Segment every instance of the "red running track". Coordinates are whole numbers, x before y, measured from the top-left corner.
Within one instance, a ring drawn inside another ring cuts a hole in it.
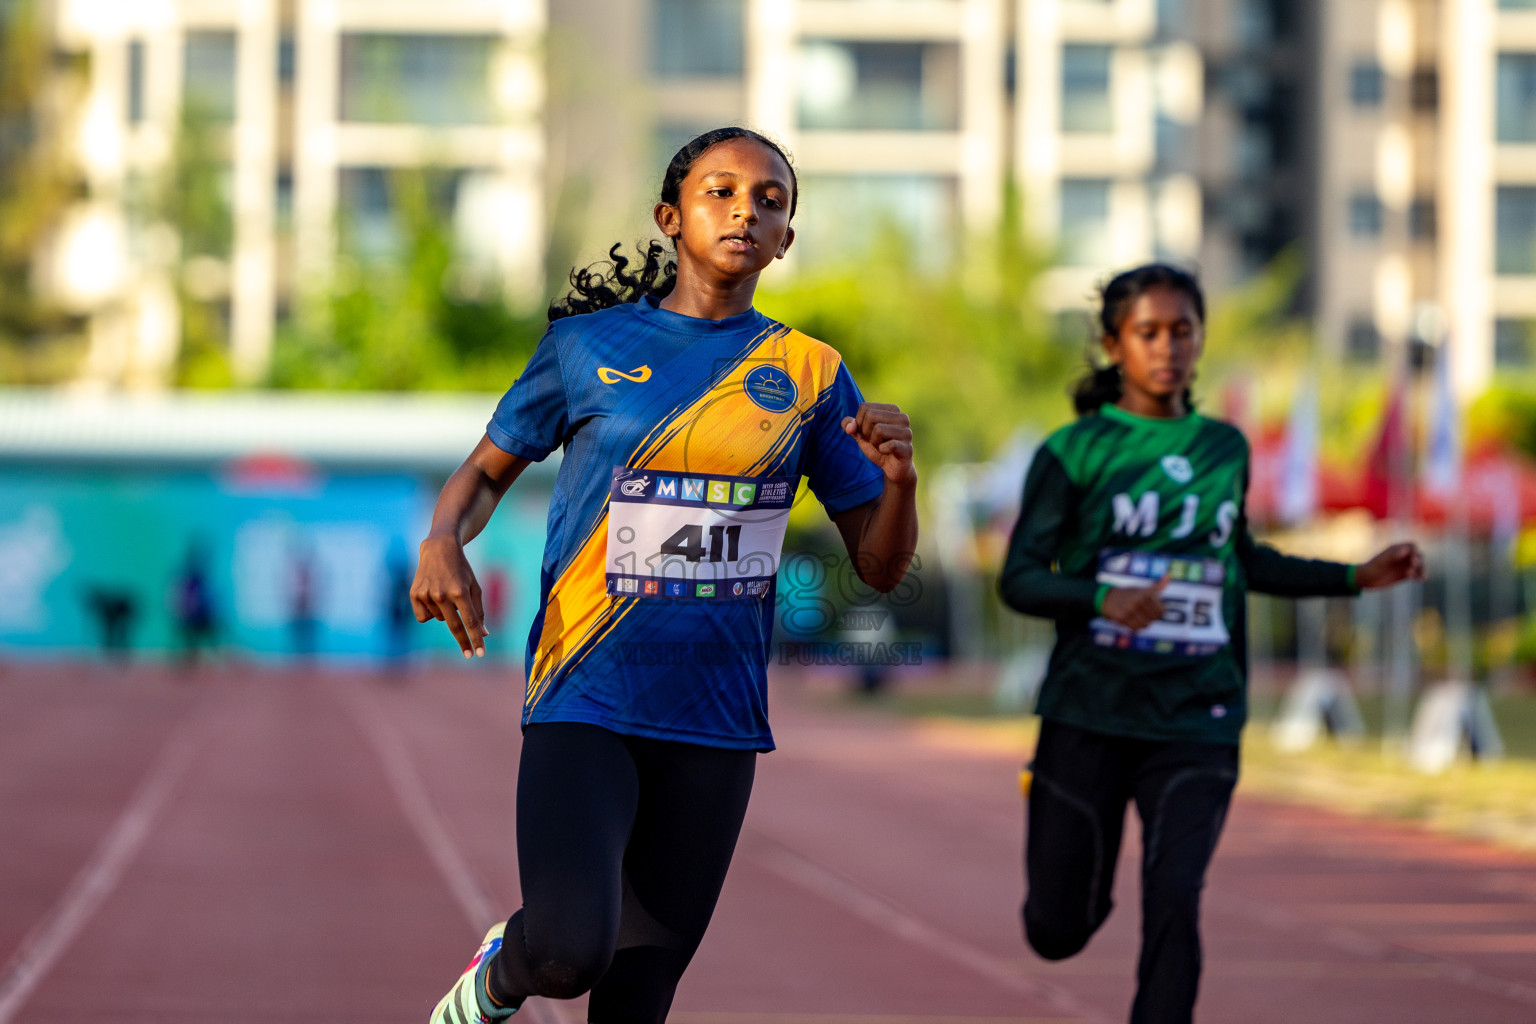
[[[421,1023],[488,923],[517,905],[512,829],[517,687],[480,666],[401,681],[224,671],[194,681],[92,670],[10,666],[0,684],[0,1024],[328,1021]],[[1015,757],[939,744],[917,724],[872,714],[815,711],[782,685],[775,692],[779,752],[762,759],[749,820],[714,924],[679,993],[672,1020],[681,1024],[1012,1024],[1124,1020],[1131,992],[1137,914],[1134,860],[1122,865],[1116,914],[1080,957],[1049,965],[1028,954],[1018,936],[1021,823]],[[1536,860],[1485,845],[1239,797],[1206,894],[1207,962],[1201,1024],[1532,1022],[1536,1011]],[[532,1024],[574,1024],[585,1017],[579,1004],[530,1005]]]

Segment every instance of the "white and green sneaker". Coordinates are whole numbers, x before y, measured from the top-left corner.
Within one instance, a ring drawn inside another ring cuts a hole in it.
[[[500,922],[489,930],[474,957],[450,990],[438,1003],[429,1019],[429,1024],[493,1024],[506,1019],[515,1013],[515,1009],[492,1009],[487,1006],[488,1000],[485,996],[485,972],[491,958],[502,946],[505,922]]]

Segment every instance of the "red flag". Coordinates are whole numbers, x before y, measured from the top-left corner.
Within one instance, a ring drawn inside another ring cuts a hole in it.
[[[1405,424],[1405,388],[1401,377],[1393,386],[1383,417],[1380,434],[1369,455],[1365,471],[1364,491],[1366,507],[1379,519],[1407,515],[1410,510],[1402,507],[1402,496],[1409,494],[1408,477],[1410,471]]]

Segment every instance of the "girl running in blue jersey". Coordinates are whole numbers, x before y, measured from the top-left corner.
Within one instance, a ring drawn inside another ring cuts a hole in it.
[[[466,656],[483,656],[486,633],[478,584],[463,551],[524,467],[560,447],[564,451],[549,515],[540,606],[529,640],[516,830],[523,908],[490,931],[469,967],[432,1012],[432,1024],[465,1024],[508,1018],[531,995],[568,999],[590,991],[589,1020],[598,1024],[649,1024],[665,1020],[677,984],[704,933],[723,883],[747,805],[757,752],[772,749],[764,693],[776,574],[790,504],[802,476],[837,525],[861,580],[881,592],[897,586],[907,569],[917,538],[911,429],[896,406],[865,403],[834,349],[759,314],[751,305],[759,274],[792,244],[798,184],[780,147],[745,128],[722,128],[697,137],[677,152],[666,172],[653,218],[676,254],[653,242],[633,273],[615,245],[611,267],[573,271],[571,295],[550,307],[551,324],[524,373],[504,396],[476,449],[442,489],[411,592],[417,618],[444,620]]]
[[[1045,959],[1066,959],[1081,950],[1108,915],[1126,808],[1133,801],[1142,820],[1142,943],[1132,1024],[1188,1024],[1192,1019],[1201,965],[1198,919],[1200,894],[1237,778],[1239,736],[1246,717],[1246,596],[1249,590],[1292,597],[1350,594],[1424,576],[1421,555],[1412,543],[1395,544],[1359,566],[1291,558],[1251,538],[1245,512],[1250,450],[1238,429],[1193,412],[1189,390],[1203,346],[1204,298],[1195,277],[1172,266],[1148,265],[1119,274],[1102,293],[1102,346],[1110,365],[1083,378],[1073,397],[1080,419],[1047,438],[1031,463],[1001,579],[1003,600],[1022,613],[1054,619],[1058,636],[1036,706],[1042,721],[1029,787],[1024,928],[1029,944]]]

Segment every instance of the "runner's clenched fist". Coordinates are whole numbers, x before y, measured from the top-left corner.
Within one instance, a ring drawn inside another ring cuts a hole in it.
[[[896,405],[866,402],[860,405],[856,416],[844,417],[842,424],[845,432],[855,439],[864,455],[881,468],[888,480],[898,484],[911,484],[916,482],[916,472],[913,463],[912,431],[909,418]]]

